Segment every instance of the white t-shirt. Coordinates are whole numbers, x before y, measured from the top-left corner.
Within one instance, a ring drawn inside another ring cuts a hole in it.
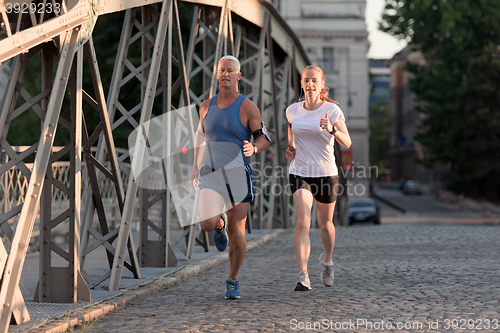
[[[296,152],[295,157],[292,161],[289,168],[289,173],[299,176],[306,177],[316,177],[335,176],[339,174],[336,166],[334,152],[334,136],[325,129],[321,129],[320,124],[321,118],[328,114],[328,118],[332,124],[340,120],[345,120],[342,110],[335,104],[324,101],[321,107],[315,110],[307,110],[303,107],[304,101],[292,104],[286,109],[286,116],[289,124],[291,124],[291,129],[294,136]]]

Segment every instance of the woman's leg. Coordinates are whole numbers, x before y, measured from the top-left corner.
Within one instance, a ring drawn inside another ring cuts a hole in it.
[[[296,224],[294,238],[294,245],[297,263],[300,271],[304,271],[307,272],[307,265],[310,253],[310,241],[309,237],[311,208],[312,208],[313,198],[312,193],[305,189],[298,189],[293,195],[294,204],[296,215]]]
[[[320,236],[323,244],[324,250],[324,262],[329,264],[332,260],[332,256],[335,240],[335,230],[333,222],[333,216],[336,202],[330,203],[321,203],[317,201],[316,202],[317,218],[320,229]]]

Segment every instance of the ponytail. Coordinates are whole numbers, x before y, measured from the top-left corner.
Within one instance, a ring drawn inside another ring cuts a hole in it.
[[[324,86],[321,91],[320,94],[320,98],[321,100],[329,102],[335,104],[339,104],[338,102],[332,99],[328,96],[329,88],[325,86]]]

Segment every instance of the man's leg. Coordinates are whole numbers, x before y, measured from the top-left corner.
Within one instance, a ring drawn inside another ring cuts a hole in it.
[[[247,220],[248,203],[240,203],[227,211],[228,221],[228,234],[230,245],[229,249],[230,265],[230,270],[228,280],[234,279],[238,279],[238,275],[244,259],[246,251],[245,230],[246,218]],[[227,203],[226,207],[231,207],[231,203]]]
[[[218,193],[210,189],[201,189],[200,193],[199,202],[199,207],[200,223],[203,229],[208,232],[212,231],[216,228],[221,228],[221,215],[223,208],[225,199]]]

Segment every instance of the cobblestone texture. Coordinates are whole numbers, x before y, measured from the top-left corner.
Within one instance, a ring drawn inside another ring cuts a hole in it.
[[[499,247],[500,227],[478,226],[430,227],[400,227],[366,226],[367,227],[338,229],[334,253],[335,279],[333,288],[324,287],[320,281],[321,268],[317,262],[322,249],[318,230],[311,230],[312,250],[308,268],[313,290],[309,292],[294,292],[293,288],[298,271],[293,248],[293,232],[286,232],[260,247],[248,252],[239,277],[242,299],[231,301],[224,299],[224,282],[229,269],[228,262],[172,286],[158,295],[106,316],[91,328],[90,332],[287,332],[302,328],[314,328],[328,331],[385,332],[389,321],[395,332],[426,332],[449,331],[455,332],[500,331],[499,305],[500,283]],[[446,325],[456,324],[463,327],[445,329]],[[361,325],[361,320],[368,321],[374,326]],[[398,323],[409,326],[397,330]]]

